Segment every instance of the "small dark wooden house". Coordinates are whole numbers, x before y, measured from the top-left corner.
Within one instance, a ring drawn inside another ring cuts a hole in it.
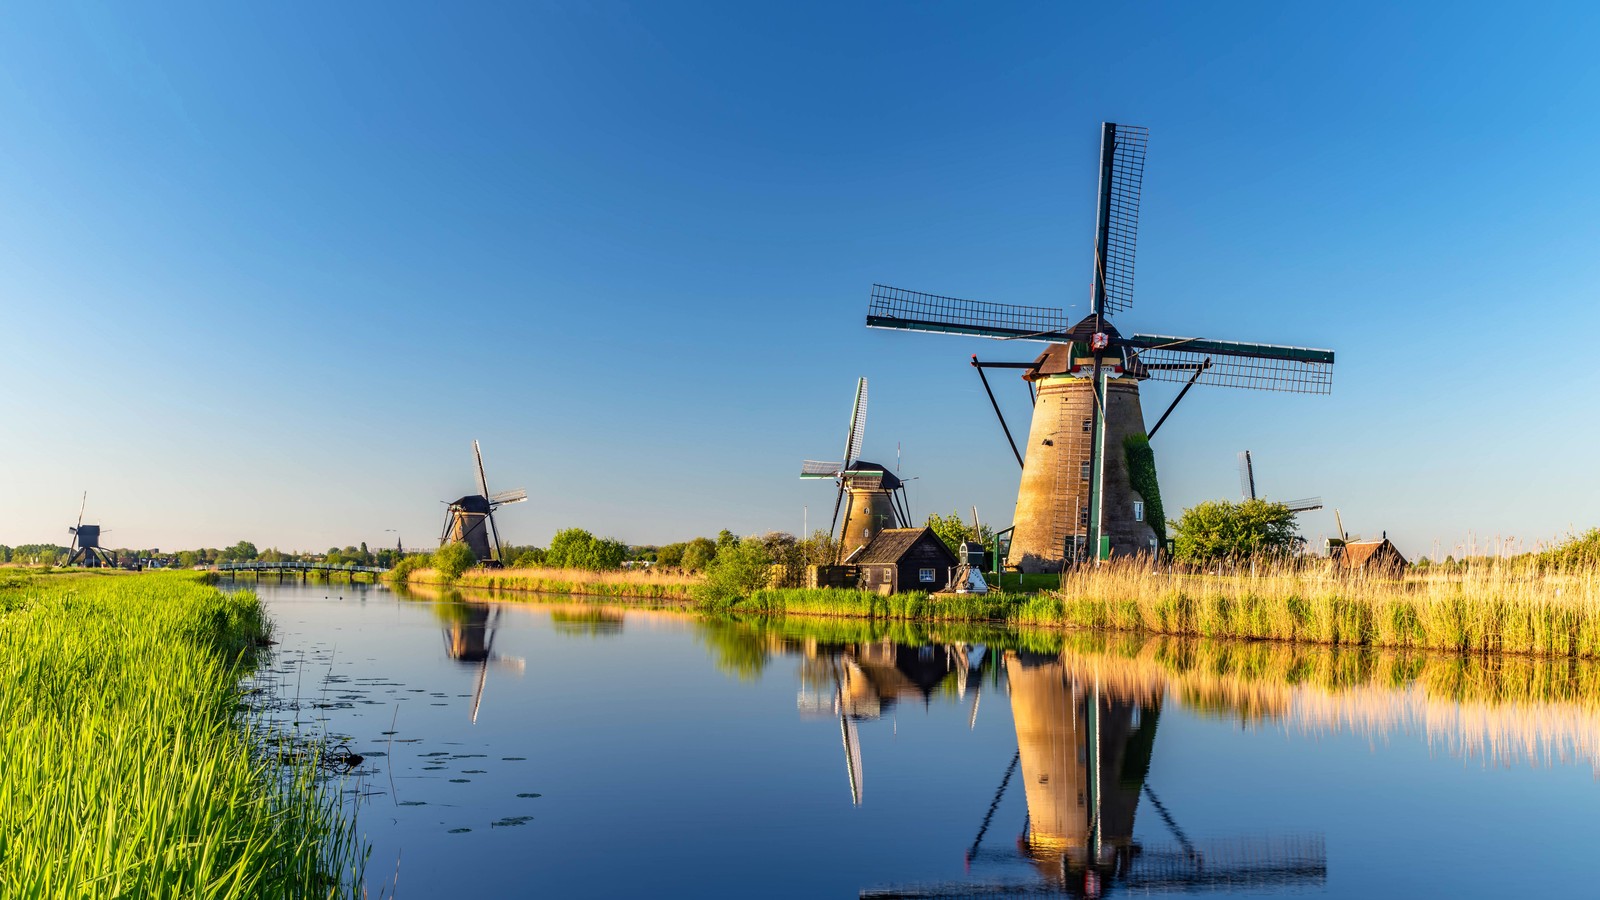
[[[889,594],[905,591],[937,592],[946,588],[958,563],[958,559],[929,527],[883,529],[846,562],[859,567],[859,588]]]
[[[1333,560],[1335,568],[1346,571],[1398,574],[1408,566],[1408,562],[1386,537],[1377,541],[1352,541],[1335,548]]]

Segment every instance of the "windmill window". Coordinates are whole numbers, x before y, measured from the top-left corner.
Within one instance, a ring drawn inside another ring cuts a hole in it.
[[[933,583],[935,580],[935,568],[919,568],[919,582],[924,583]]]
[[[1080,464],[1080,479],[1087,480],[1090,478],[1091,470],[1090,462],[1085,461]]]
[[[1134,518],[1136,522],[1144,522],[1144,505],[1143,501],[1134,501],[1133,506]]]
[[[1085,434],[1091,432],[1092,428],[1092,421],[1088,418],[1082,419],[1082,430]]]
[[[1079,525],[1085,527],[1088,525],[1089,517],[1089,512],[1087,508],[1084,508],[1079,510]]]

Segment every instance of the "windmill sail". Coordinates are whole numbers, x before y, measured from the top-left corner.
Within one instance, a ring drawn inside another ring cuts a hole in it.
[[[519,488],[495,493],[488,498],[491,505],[497,506],[524,501],[528,499],[526,489]]]
[[[1187,382],[1193,379],[1199,384],[1316,394],[1331,393],[1334,351],[1283,345],[1234,342],[1175,336],[1136,334],[1122,342],[1138,350],[1130,355],[1129,370],[1157,381]]]
[[[1104,123],[1102,136],[1101,205],[1097,219],[1096,260],[1096,294],[1092,307],[1108,315],[1129,309],[1133,303],[1134,262],[1139,205],[1149,130],[1142,127]]]
[[[1065,311],[1059,309],[960,299],[874,284],[872,289],[866,325],[875,328],[957,334],[1005,340],[1030,340],[1049,342],[1061,339],[1073,327]]]
[[[1250,451],[1240,451],[1238,456],[1241,494],[1244,500],[1256,500],[1256,491],[1253,473],[1253,468]]]
[[[859,458],[863,443],[867,404],[867,378],[861,377],[858,383],[848,436],[843,467],[846,469]]]
[[[801,478],[834,478],[839,476],[843,470],[841,464],[836,461],[824,461],[806,460],[802,462]]]
[[[491,495],[487,487],[485,474],[478,441],[474,439],[473,446],[476,468],[476,476],[480,495],[487,498]]]

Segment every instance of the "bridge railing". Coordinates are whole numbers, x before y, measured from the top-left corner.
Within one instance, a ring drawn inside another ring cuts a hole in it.
[[[336,564],[302,561],[267,562],[263,561],[238,562],[218,563],[215,568],[220,572],[235,571],[315,571],[350,572],[380,574],[389,570],[384,567],[362,566],[351,564]]]

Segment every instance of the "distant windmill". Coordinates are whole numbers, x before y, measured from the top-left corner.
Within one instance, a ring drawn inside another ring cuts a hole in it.
[[[73,534],[73,540],[66,565],[78,565],[80,558],[84,567],[115,567],[115,558],[99,545],[99,538],[104,530],[98,525],[84,525],[82,520],[86,505],[86,490],[80,508],[80,515],[76,526],[69,527],[69,532]],[[103,532],[109,533],[109,528]]]
[[[462,497],[449,503],[439,546],[454,542],[462,542],[470,548],[480,564],[500,565],[501,544],[493,516],[494,511],[502,506],[527,500],[526,489],[517,489],[491,494],[488,489],[478,442],[474,439],[473,444],[477,481],[479,493]]]
[[[1144,498],[1137,495],[1124,454],[1124,439],[1146,434],[1137,385],[1146,378],[1186,383],[1182,391],[1150,431],[1152,436],[1194,383],[1311,393],[1330,392],[1333,351],[1147,334],[1121,335],[1108,317],[1131,308],[1138,213],[1148,134],[1146,129],[1103,122],[1090,315],[1075,324],[1059,309],[964,300],[874,285],[866,321],[868,327],[958,334],[1005,340],[1039,341],[1051,346],[1032,362],[973,362],[974,366],[1021,369],[1025,380],[1037,389],[1026,453],[1015,451],[1022,470],[1008,565],[1028,571],[1053,571],[1082,547],[1097,561],[1110,555],[1148,552],[1156,541],[1155,531],[1142,515]]]
[[[1241,492],[1243,499],[1248,500],[1259,499],[1256,488],[1251,451],[1245,450],[1238,454]],[[1321,497],[1314,497],[1282,502],[1290,511],[1295,513],[1320,509],[1324,506]]]
[[[862,377],[858,381],[843,458],[840,462],[804,461],[800,478],[805,479],[833,479],[839,484],[829,532],[831,538],[838,523],[840,510],[844,508],[844,527],[839,536],[841,561],[847,558],[884,528],[909,527],[910,517],[904,494],[904,484],[900,478],[881,465],[860,459],[867,407],[867,379]]]

